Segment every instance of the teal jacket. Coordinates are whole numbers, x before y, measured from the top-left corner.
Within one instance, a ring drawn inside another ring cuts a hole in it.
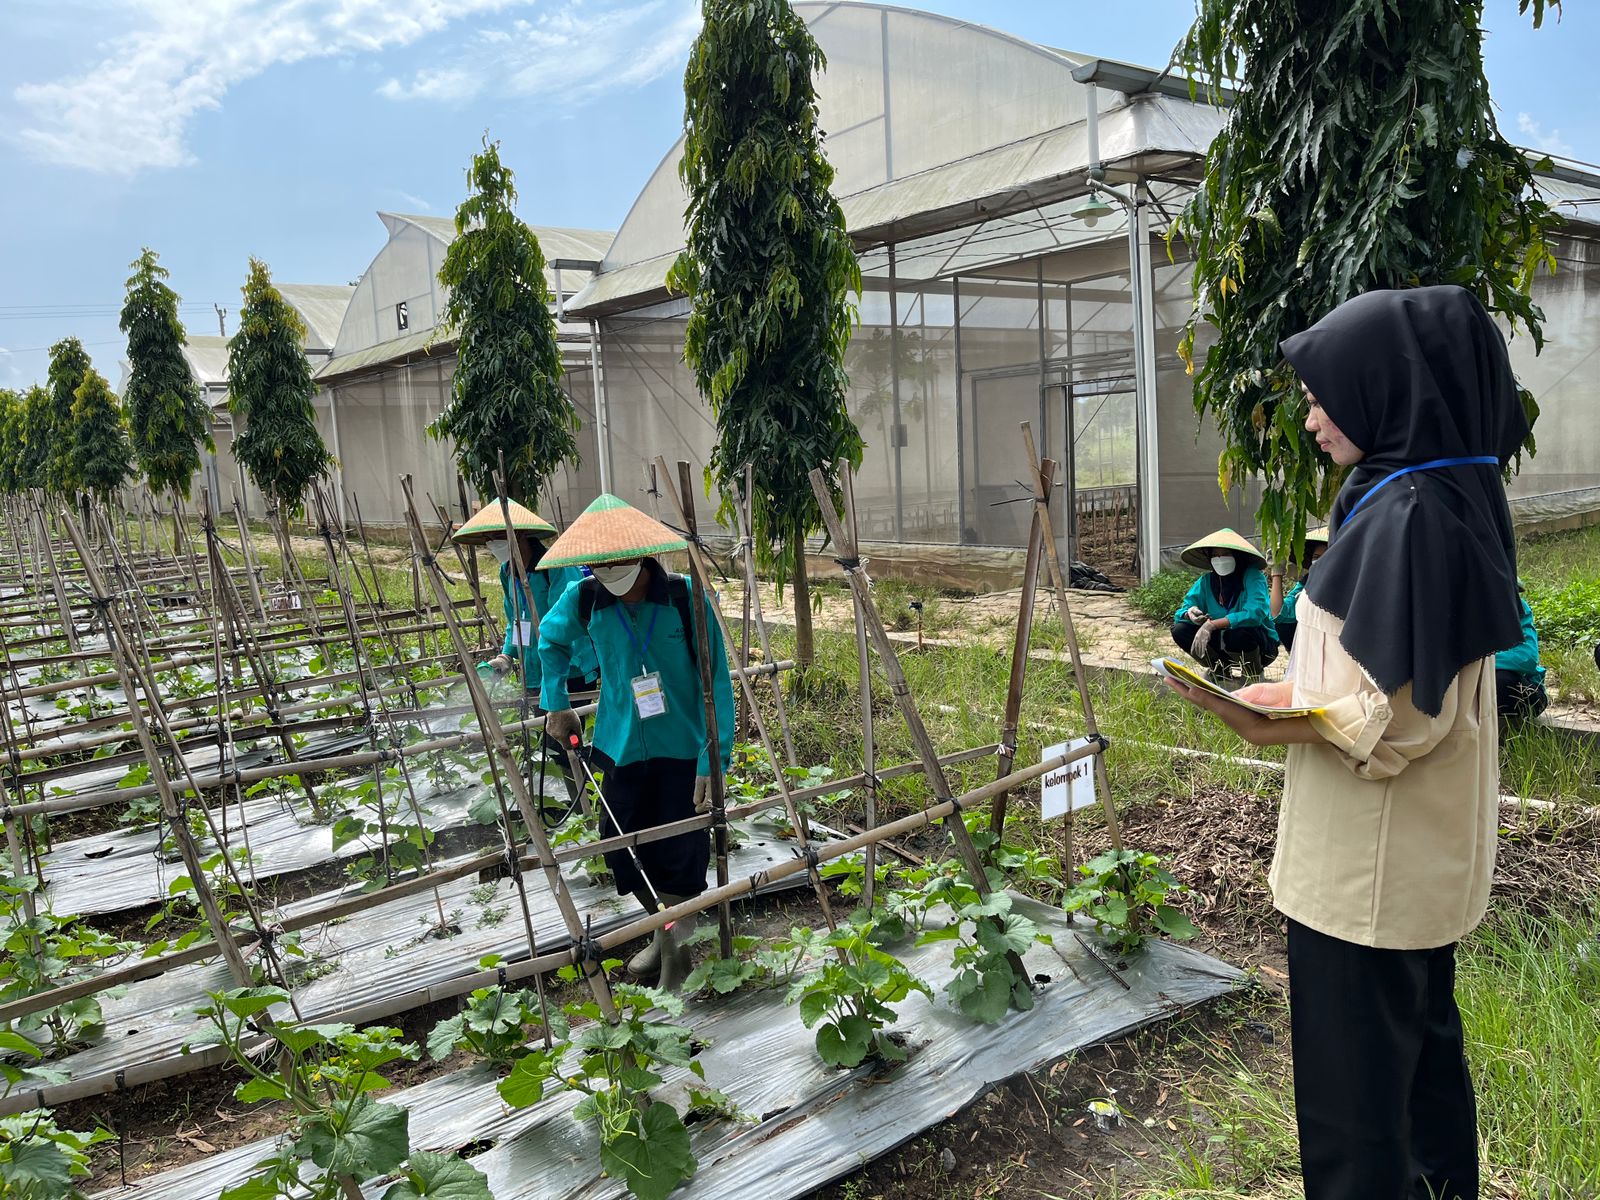
[[[529,620],[529,592],[531,592],[532,608],[542,623],[554,603],[569,586],[584,577],[578,568],[561,568],[550,571],[528,570],[525,590],[515,588],[511,565],[501,564],[500,573],[506,629],[501,653],[515,661],[518,656],[516,620]],[[541,671],[536,634],[522,650],[521,667],[525,687],[533,688],[539,685]],[[597,670],[593,647],[585,643],[575,649],[572,662],[572,676],[592,680]],[[513,600],[517,602],[514,616]]]
[[[1200,607],[1211,619],[1228,617],[1232,628],[1263,627],[1276,642],[1277,633],[1270,611],[1270,592],[1266,573],[1254,564],[1241,567],[1244,572],[1240,591],[1231,608],[1222,604],[1212,589],[1213,572],[1208,571],[1201,574],[1184,597],[1174,615],[1174,622],[1187,619],[1185,615],[1190,607]]]
[[[1519,595],[1523,639],[1519,645],[1511,649],[1497,653],[1495,659],[1495,669],[1508,671],[1542,682],[1546,673],[1540,664],[1539,639],[1534,625],[1532,612],[1525,599]]]
[[[1304,589],[1303,581],[1297,580],[1289,588],[1284,595],[1279,614],[1275,620],[1277,625],[1293,624],[1297,623],[1295,608],[1298,600]]]
[[[709,775],[699,668],[677,604],[672,601],[660,570],[655,571],[647,596],[638,606],[622,605],[602,588],[596,589],[594,607],[586,626],[579,613],[581,586],[568,586],[541,622],[538,652],[542,666],[541,706],[550,711],[569,707],[566,684],[581,648],[589,648],[598,660],[602,680],[592,744],[619,766],[654,758],[697,759],[697,774]],[[707,610],[721,768],[728,771],[733,746],[735,709],[725,647],[708,601],[702,600]],[[638,717],[631,681],[641,674],[641,647],[645,671],[659,673],[667,711],[650,719]]]

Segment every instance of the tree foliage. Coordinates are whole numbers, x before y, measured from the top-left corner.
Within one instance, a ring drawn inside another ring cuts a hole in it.
[[[50,406],[51,436],[45,458],[45,487],[57,495],[68,496],[81,487],[74,454],[73,407],[77,391],[92,368],[89,356],[78,338],[68,336],[50,347],[47,377]]]
[[[121,407],[107,380],[91,367],[76,392],[72,410],[72,454],[74,473],[80,487],[94,493],[104,502],[134,474],[133,452]]]
[[[192,477],[200,465],[200,446],[214,451],[206,406],[181,350],[187,336],[178,314],[178,296],[165,282],[170,273],[158,263],[158,255],[147,247],[133,264],[119,326],[127,337],[130,372],[126,388],[125,403],[134,453],[153,490],[188,496]]]
[[[1534,187],[1533,163],[1500,136],[1482,61],[1481,4],[1438,0],[1359,0],[1317,7],[1317,17],[1291,0],[1200,0],[1196,21],[1177,53],[1184,64],[1209,85],[1238,84],[1227,123],[1208,153],[1204,180],[1175,227],[1195,256],[1193,320],[1180,349],[1194,371],[1194,333],[1202,320],[1217,333],[1196,373],[1195,408],[1214,417],[1224,440],[1218,479],[1224,491],[1254,474],[1265,480],[1257,521],[1273,552],[1284,555],[1327,510],[1342,476],[1305,432],[1298,388],[1277,347],[1283,338],[1307,327],[1346,299],[1369,290],[1451,283],[1471,289],[1489,309],[1541,345],[1542,314],[1529,295],[1536,268],[1554,265],[1547,240],[1557,221]],[[1546,0],[1520,0],[1538,21]],[[1538,409],[1525,391],[1530,418]]]
[[[51,394],[41,386],[33,385],[23,396],[23,423],[22,444],[23,454],[17,471],[20,488],[44,488],[47,482],[47,471],[53,428]]]
[[[307,487],[330,470],[333,461],[316,426],[312,397],[316,389],[303,347],[306,330],[297,313],[274,287],[266,264],[252,257],[239,317],[239,329],[229,344],[229,407],[244,426],[234,439],[233,454],[265,495],[279,504],[288,516],[299,513]]]
[[[703,0],[704,26],[694,45],[685,77],[685,145],[679,171],[688,195],[688,245],[670,270],[669,285],[693,301],[685,336],[685,358],[717,419],[718,439],[708,469],[722,493],[725,524],[746,465],[754,466],[753,531],[757,556],[781,583],[802,564],[805,538],[821,526],[821,514],[808,480],[809,471],[820,466],[837,494],[837,461],[860,465],[863,441],[846,408],[845,350],[854,326],[861,275],[841,209],[829,190],[834,172],[824,155],[813,74],[825,67],[823,52],[786,0]]]
[[[23,479],[24,456],[26,452],[25,433],[25,408],[22,395],[11,389],[0,388],[0,491],[9,494],[15,493],[25,486]]]
[[[514,212],[516,197],[512,172],[500,161],[499,144],[486,139],[468,169],[469,194],[455,214],[457,236],[448,249],[438,279],[449,291],[440,330],[457,338],[457,358],[451,401],[428,428],[433,437],[454,439],[456,464],[482,496],[497,494],[491,478],[504,453],[509,496],[533,505],[542,486],[565,461],[578,462],[576,409],[559,385],[562,363],[545,271],[546,261],[536,235]]]

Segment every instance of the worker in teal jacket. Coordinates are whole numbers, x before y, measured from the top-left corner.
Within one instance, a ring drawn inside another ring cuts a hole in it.
[[[557,599],[570,586],[585,578],[581,568],[561,568],[545,572],[536,569],[546,550],[545,543],[530,534],[519,534],[517,545],[521,557],[525,583],[518,587],[510,560],[511,544],[503,539],[488,541],[486,546],[500,563],[499,572],[506,626],[501,653],[489,662],[495,673],[502,673],[519,664],[525,688],[539,689],[542,675],[536,631]],[[594,651],[590,645],[576,646],[567,687],[572,691],[584,691],[594,687],[598,673]]]
[[[1297,625],[1296,606],[1313,564],[1326,552],[1328,544],[1328,533],[1325,529],[1309,530],[1305,536],[1303,554],[1293,560],[1299,572],[1299,576],[1284,593],[1279,604],[1274,610],[1274,625],[1280,641],[1286,651],[1292,650]]]
[[[666,570],[654,555],[685,547],[683,539],[613,496],[601,496],[549,550],[540,569],[556,569],[582,560],[594,576],[564,590],[541,622],[539,644],[548,732],[565,744],[581,734],[580,721],[565,701],[566,685],[581,647],[592,646],[603,678],[588,760],[601,782],[601,837],[672,823],[709,811],[710,771],[728,771],[733,743],[734,704],[726,651],[706,597],[695,598],[691,582]],[[632,894],[649,913],[704,892],[711,848],[706,832],[700,829],[605,855],[619,894]],[[650,945],[628,963],[635,977],[659,976],[661,988],[675,989],[690,970],[686,940],[695,922],[687,918],[657,932]],[[705,604],[717,728],[717,762],[711,761],[691,605]]]
[[[1279,640],[1270,609],[1270,591],[1265,571],[1266,560],[1259,550],[1232,529],[1224,528],[1191,544],[1181,555],[1181,561],[1202,573],[1183,598],[1173,617],[1172,637],[1177,645],[1206,667],[1258,676],[1279,653]]]
[[[1545,671],[1540,662],[1539,641],[1531,609],[1522,593],[1522,586],[1519,580],[1519,598],[1523,639],[1518,646],[1495,654],[1495,667],[1498,713],[1503,720],[1517,719],[1530,720],[1544,711],[1549,702],[1544,683]]]

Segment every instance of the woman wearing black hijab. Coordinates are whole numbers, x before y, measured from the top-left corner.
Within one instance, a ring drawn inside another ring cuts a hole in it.
[[[1271,882],[1275,904],[1288,919],[1291,1015],[1302,1169],[1307,1200],[1473,1200],[1478,1194],[1475,1105],[1454,993],[1454,944],[1477,924],[1486,910],[1497,832],[1498,746],[1493,655],[1519,641],[1514,541],[1501,473],[1528,433],[1502,336],[1476,298],[1449,286],[1367,293],[1343,305],[1281,347],[1308,396],[1307,427],[1336,464],[1352,468],[1333,507],[1330,542],[1300,602],[1292,681],[1244,688],[1241,697],[1270,706],[1316,706],[1315,716],[1273,721],[1180,685],[1177,690],[1255,743],[1291,745]]]

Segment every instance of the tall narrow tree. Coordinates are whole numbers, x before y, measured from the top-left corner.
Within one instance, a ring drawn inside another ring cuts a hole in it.
[[[119,325],[127,337],[130,372],[124,398],[134,453],[154,492],[170,492],[175,500],[188,497],[193,476],[200,466],[200,447],[214,450],[206,407],[181,349],[187,337],[178,313],[178,296],[165,282],[170,273],[159,265],[157,253],[146,247],[132,267]]]
[[[812,659],[812,627],[805,557],[805,539],[821,527],[821,513],[807,479],[810,469],[822,467],[837,494],[837,462],[860,463],[863,441],[846,408],[845,350],[857,316],[851,294],[861,292],[860,271],[840,207],[829,190],[834,172],[824,155],[813,75],[826,65],[821,49],[786,0],[703,0],[703,28],[693,47],[685,77],[685,144],[679,171],[688,195],[687,246],[670,270],[669,285],[691,298],[684,356],[716,418],[718,437],[707,471],[720,490],[726,525],[747,463],[753,467],[755,485],[751,508],[757,558],[782,584],[794,579],[798,661]]]
[[[11,389],[0,388],[0,492],[13,495],[23,487],[22,473],[25,451],[25,410],[22,395]]]
[[[316,389],[304,349],[305,328],[298,315],[272,283],[267,265],[252,257],[239,316],[239,328],[229,345],[229,407],[243,427],[233,441],[233,454],[284,518],[299,513],[307,487],[329,471],[333,461],[316,426],[312,398]]]
[[[500,160],[499,143],[486,139],[468,169],[468,194],[455,216],[457,236],[447,251],[438,278],[449,291],[440,334],[456,338],[457,354],[451,401],[428,428],[433,437],[453,439],[457,466],[482,496],[494,495],[492,475],[504,453],[508,495],[522,503],[536,504],[539,491],[564,462],[578,463],[576,409],[559,385],[562,367],[542,249],[534,232],[516,216],[513,174]]]
[[[51,346],[49,351],[48,384],[52,435],[45,462],[46,488],[60,497],[70,497],[81,487],[74,455],[73,406],[77,390],[92,367],[89,356],[77,337],[67,337]]]
[[[72,409],[72,456],[74,473],[80,487],[109,505],[112,494],[134,475],[132,448],[121,407],[107,380],[91,367],[86,372],[76,393]]]
[[[1498,129],[1483,66],[1481,4],[1448,0],[1349,0],[1313,22],[1296,0],[1200,0],[1196,21],[1177,54],[1207,85],[1237,84],[1227,123],[1208,153],[1205,177],[1177,227],[1194,252],[1195,315],[1182,348],[1193,367],[1194,330],[1202,320],[1217,330],[1194,381],[1196,409],[1213,416],[1224,438],[1219,477],[1224,490],[1254,474],[1264,477],[1258,520],[1264,537],[1279,555],[1303,538],[1308,520],[1326,512],[1341,475],[1304,430],[1299,390],[1277,348],[1281,339],[1308,326],[1352,295],[1373,289],[1451,283],[1469,288],[1513,329],[1542,343],[1542,314],[1529,295],[1535,270],[1554,263],[1546,241],[1556,226],[1553,212],[1538,196],[1531,162]],[[1519,6],[1541,20],[1545,0],[1519,0]],[[1524,392],[1531,418],[1538,408]]]
[[[43,387],[34,384],[23,396],[23,455],[18,469],[19,485],[23,488],[46,488],[49,458],[54,432],[52,416],[51,394]]]

